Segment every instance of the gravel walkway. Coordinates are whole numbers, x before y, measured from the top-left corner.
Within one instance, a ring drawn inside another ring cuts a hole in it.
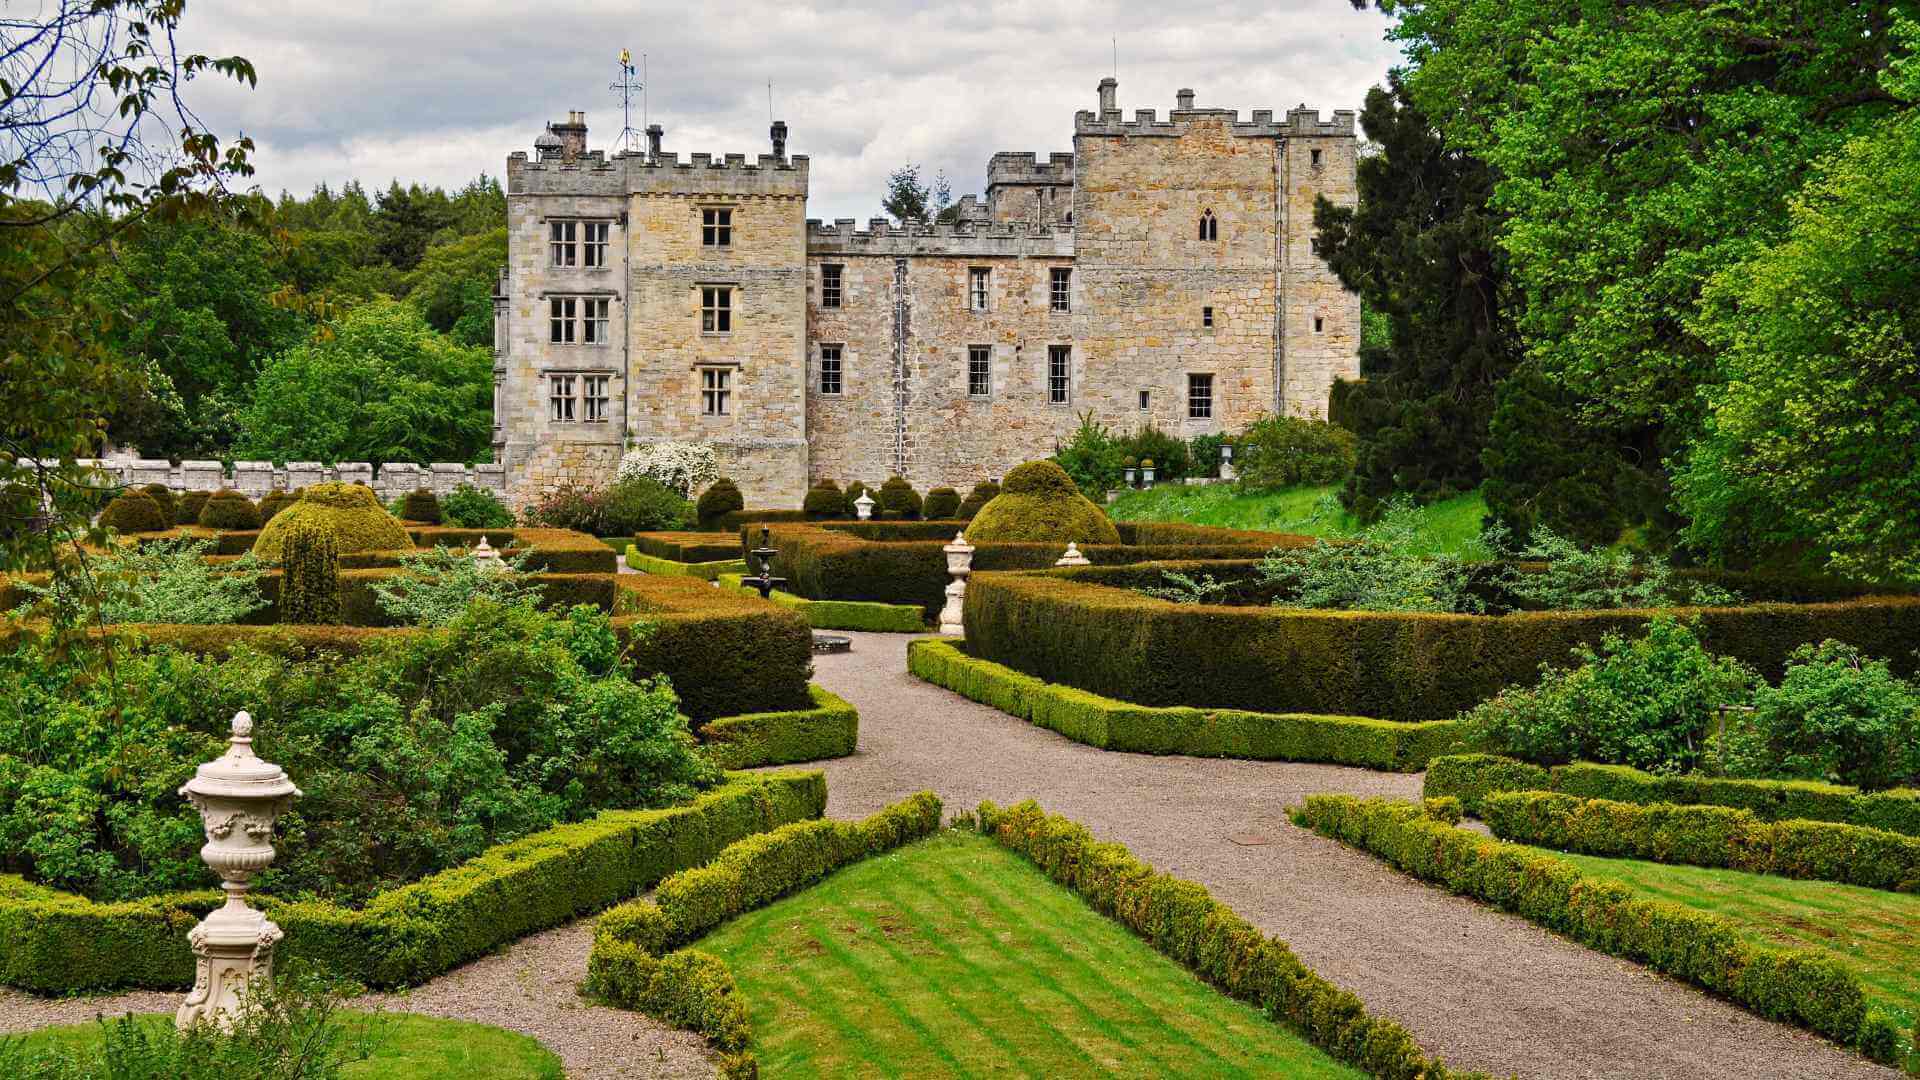
[[[1419,883],[1369,856],[1290,824],[1283,810],[1313,791],[1417,798],[1419,778],[1334,766],[1131,755],[1095,750],[915,679],[905,671],[905,636],[853,633],[853,653],[817,657],[815,680],[860,709],[859,752],[821,765],[829,777],[829,815],[860,817],[919,789],[933,789],[955,810],[989,799],[1004,805],[1029,797],[1128,847],[1160,869],[1203,883],[1242,915],[1290,944],[1307,965],[1409,1027],[1424,1046],[1454,1064],[1532,1078],[1891,1078],[1897,1075],[1791,1027],[1760,1020],[1737,1007],[1545,932],[1530,923]]]

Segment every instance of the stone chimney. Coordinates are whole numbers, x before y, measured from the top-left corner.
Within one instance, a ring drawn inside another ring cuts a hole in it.
[[[1099,105],[1099,110],[1102,115],[1117,112],[1117,80],[1111,77],[1102,79],[1098,85]]]
[[[774,121],[770,128],[770,134],[773,154],[775,158],[782,162],[786,161],[786,146],[788,134],[787,124],[783,121]]]
[[[653,124],[646,127],[646,134],[648,146],[647,159],[650,163],[657,163],[662,153],[662,140],[664,132],[663,125]]]
[[[567,161],[576,160],[585,155],[587,129],[583,111],[569,111],[567,122],[552,125],[551,129],[562,141],[561,158]]]
[[[1177,101],[1176,107],[1177,111],[1191,111],[1194,107],[1195,92],[1189,88],[1184,88],[1177,91],[1176,97]]]

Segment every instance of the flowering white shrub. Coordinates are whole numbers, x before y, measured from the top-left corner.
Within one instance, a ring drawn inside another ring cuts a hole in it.
[[[705,443],[665,441],[634,446],[624,453],[617,470],[617,480],[624,481],[638,477],[650,478],[688,498],[719,477],[717,454],[713,446]]]

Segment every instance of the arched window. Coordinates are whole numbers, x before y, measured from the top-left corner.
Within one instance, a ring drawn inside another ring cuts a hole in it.
[[[1212,241],[1217,240],[1217,221],[1210,209],[1203,211],[1199,221],[1199,239],[1203,241]]]

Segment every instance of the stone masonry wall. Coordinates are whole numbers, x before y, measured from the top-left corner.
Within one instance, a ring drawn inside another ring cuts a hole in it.
[[[332,466],[317,462],[290,462],[281,467],[267,461],[235,461],[230,471],[218,460],[190,460],[175,464],[165,459],[113,458],[79,460],[78,465],[94,470],[105,487],[135,487],[157,482],[179,491],[215,491],[228,487],[256,499],[276,488],[288,490],[322,482],[358,483],[371,487],[384,501],[424,487],[442,496],[465,484],[503,495],[507,488],[505,467],[498,464],[435,463],[423,466],[411,463],[391,463],[379,466],[363,462],[342,462]]]
[[[1361,330],[1361,304],[1359,296],[1346,290],[1324,260],[1313,251],[1315,197],[1324,197],[1337,206],[1357,205],[1356,150],[1352,113],[1337,112],[1332,123],[1321,123],[1315,110],[1296,109],[1289,112],[1287,131],[1277,165],[1280,189],[1286,194],[1282,205],[1279,290],[1284,299],[1280,313],[1279,339],[1281,412],[1325,418],[1333,381],[1359,378],[1358,350]]]

